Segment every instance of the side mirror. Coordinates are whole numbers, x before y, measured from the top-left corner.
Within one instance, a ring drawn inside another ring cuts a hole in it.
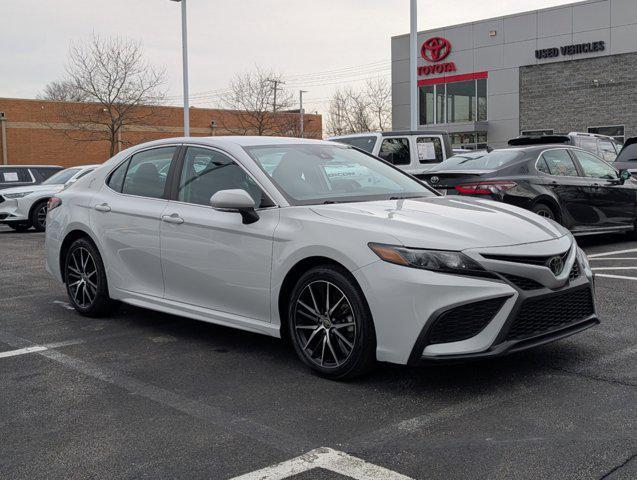
[[[239,189],[231,189],[229,190],[222,190],[215,193],[210,200],[210,205],[215,209],[223,211],[236,212],[240,213],[244,224],[250,224],[255,222],[259,219],[259,215],[255,210],[255,203],[253,199],[245,190]]]
[[[622,183],[623,183],[632,177],[632,175],[630,171],[625,169],[623,169],[619,171],[619,178]]]

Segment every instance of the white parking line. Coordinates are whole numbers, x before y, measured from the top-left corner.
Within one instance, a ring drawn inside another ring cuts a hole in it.
[[[637,277],[621,276],[620,275],[604,274],[600,273],[595,275],[596,278],[601,278],[599,277],[606,278],[620,279],[637,281]]]
[[[604,257],[590,258],[589,256],[589,260],[592,261],[637,261],[637,257],[622,257],[602,258]]]
[[[612,270],[610,271],[629,270],[637,270],[637,267],[596,267],[591,269],[591,270],[596,271],[605,271]]]
[[[41,346],[35,346],[31,347],[28,347],[15,350],[0,352],[0,358],[3,358],[15,356],[47,350],[47,347]]]
[[[358,480],[414,480],[409,477],[370,463],[342,452],[328,448],[322,447],[287,461],[236,477],[230,480],[278,480],[288,478],[307,471],[319,468]]]
[[[588,255],[589,260],[590,259],[607,256],[626,253],[633,253],[637,252],[637,249],[628,249],[626,250],[622,250],[616,251],[606,252],[590,255]]]
[[[58,300],[54,300],[52,303],[60,305],[64,308],[68,310],[76,310],[67,302],[60,301]]]

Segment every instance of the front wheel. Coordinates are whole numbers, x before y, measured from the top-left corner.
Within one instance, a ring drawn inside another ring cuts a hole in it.
[[[41,232],[45,231],[46,226],[47,206],[47,201],[41,201],[35,205],[31,211],[30,217],[30,221],[36,231]]]
[[[70,303],[80,314],[91,317],[98,317],[109,313],[118,305],[109,296],[105,269],[101,258],[95,246],[86,239],[82,238],[73,242],[66,255],[64,270],[67,292]]]
[[[532,209],[533,212],[542,217],[547,218],[552,220],[556,220],[556,216],[551,207],[543,203],[537,203]]]
[[[352,378],[363,373],[372,367],[375,362],[376,339],[372,317],[362,292],[355,282],[345,270],[330,266],[322,266],[313,268],[300,277],[292,293],[288,311],[289,331],[296,353],[302,361],[320,375],[334,379]]]

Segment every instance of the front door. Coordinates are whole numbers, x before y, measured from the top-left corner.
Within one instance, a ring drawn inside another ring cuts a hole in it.
[[[188,147],[183,160],[178,183],[173,194],[175,199],[168,203],[161,225],[163,271],[165,282],[165,298],[220,312],[233,314],[264,322],[270,322],[270,281],[273,235],[279,220],[278,208],[267,208],[273,205],[250,176],[234,161],[227,155],[214,149],[199,147]],[[255,200],[260,220],[250,224],[244,224],[239,213],[219,211],[210,207],[210,199],[216,192],[228,189],[245,189]]]
[[[599,227],[625,227],[634,225],[636,201],[636,190],[632,181],[621,184],[617,171],[605,162],[591,154],[580,150],[572,150],[580,165],[582,172],[588,183],[587,190],[590,205],[596,210],[595,215],[600,218]]]
[[[109,288],[119,290],[123,293],[130,292],[162,298],[164,291],[160,255],[160,219],[168,203],[164,194],[168,170],[178,147],[169,146],[147,150],[137,153],[119,166],[107,179],[106,183],[92,200],[91,218],[94,230],[102,246],[109,283]]]

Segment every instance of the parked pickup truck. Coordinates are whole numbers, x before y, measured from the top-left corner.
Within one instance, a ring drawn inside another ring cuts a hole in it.
[[[395,131],[362,133],[328,138],[328,140],[351,145],[385,160],[395,165],[408,173],[418,177],[426,172],[434,166],[454,155],[448,133],[444,131],[430,131]]]

